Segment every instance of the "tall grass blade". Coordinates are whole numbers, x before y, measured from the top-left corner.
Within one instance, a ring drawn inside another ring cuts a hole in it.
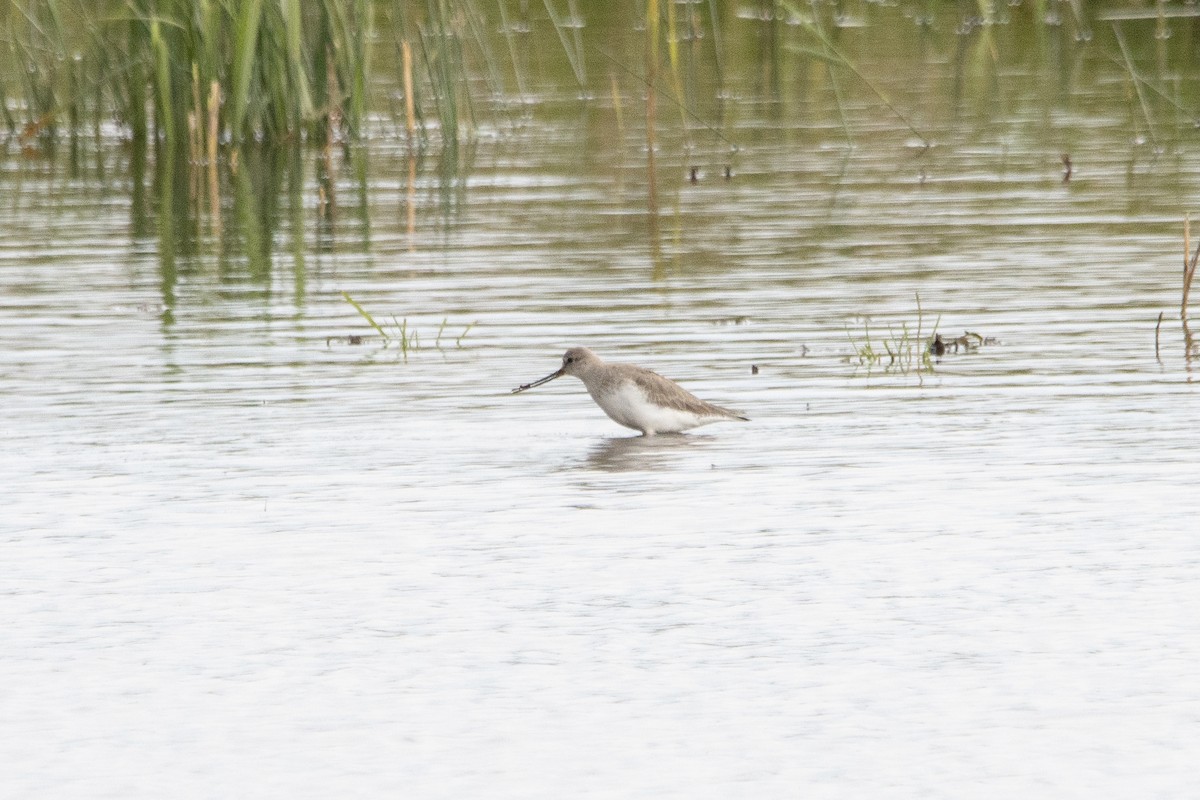
[[[244,137],[246,121],[250,100],[250,85],[255,62],[259,25],[261,21],[263,0],[244,0],[239,7],[233,34],[234,49],[230,67],[231,85],[229,129],[235,140],[239,141]]]
[[[528,93],[524,76],[524,71],[518,57],[518,49],[512,24],[509,20],[506,5],[506,0],[497,0],[501,26],[507,45],[519,96],[523,99],[527,97]]]
[[[176,133],[170,72],[170,54],[166,43],[163,38],[159,18],[153,18],[150,24],[150,38],[155,68],[155,83],[157,91],[157,105],[156,122],[164,132],[168,146],[174,147]]]
[[[668,0],[666,4],[667,8],[667,47],[668,61],[670,65],[670,77],[672,92],[680,102],[676,103],[680,111],[681,117],[680,121],[686,135],[688,113],[682,103],[684,96],[680,62],[678,24],[675,0]]]
[[[1138,75],[1134,66],[1133,61],[1128,49],[1123,32],[1117,22],[1112,21],[1112,28],[1123,58],[1124,63],[1134,87],[1148,131],[1149,136],[1152,141],[1156,141],[1155,131],[1148,103],[1143,91],[1143,82]]]
[[[821,50],[816,50],[794,47],[793,51],[807,54],[830,63],[844,67],[854,74],[922,143],[927,148],[932,143],[887,96],[878,86],[859,69],[857,65],[836,46],[816,18],[805,15],[793,5],[789,3],[785,4],[792,16],[800,21],[801,27],[820,44]]]
[[[558,13],[554,5],[554,0],[544,0],[544,4],[580,88],[585,89],[587,84],[586,63],[583,55],[581,36],[577,27],[570,41],[568,40],[567,23]],[[573,19],[572,24],[576,24]]]
[[[724,86],[724,51],[721,32],[720,13],[722,5],[718,0],[708,0],[709,12],[713,43],[714,63],[718,86]]]
[[[355,308],[355,309],[368,323],[373,328],[387,341],[391,338],[384,330],[363,307],[346,292],[342,291],[341,293],[344,299]]]
[[[737,144],[691,109],[672,93],[655,84],[653,77],[657,70],[657,47],[647,54],[647,76],[639,74],[602,49],[593,46],[593,49],[616,67],[642,83],[647,89],[648,118],[653,120],[654,96],[660,95],[668,100],[684,114],[703,127],[735,151],[740,148]],[[653,130],[647,132],[653,144]]]
[[[288,75],[294,95],[293,107],[297,116],[301,119],[310,119],[313,115],[313,106],[312,95],[304,60],[302,16],[300,0],[280,0],[286,45]]]

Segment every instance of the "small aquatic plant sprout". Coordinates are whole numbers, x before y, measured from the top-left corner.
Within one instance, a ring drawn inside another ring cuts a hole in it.
[[[863,320],[862,340],[857,340],[847,331],[854,352],[851,358],[861,365],[870,367],[879,366],[905,374],[914,371],[932,371],[931,355],[937,355],[938,344],[946,345],[936,338],[922,338],[911,333],[907,323],[901,323],[898,329],[888,325],[886,337],[873,339],[869,320]]]
[[[932,357],[943,355],[948,347],[958,347],[953,343],[946,343],[936,331],[940,316],[934,326],[934,333],[924,335],[924,316],[919,294],[916,294],[917,314],[915,333],[911,331],[907,322],[902,322],[898,329],[887,325],[888,334],[885,338],[873,340],[869,317],[863,319],[862,340],[856,340],[847,327],[847,336],[853,349],[851,360],[856,360],[859,365],[870,367],[881,366],[888,371],[895,370],[902,374],[929,372],[933,369]]]
[[[390,325],[382,325],[364,308],[347,293],[343,291],[342,295],[379,335],[386,347],[398,343],[405,361],[410,350],[417,350],[420,346],[420,333],[414,328],[409,326],[407,318],[397,319],[393,314]],[[448,323],[448,318],[444,318],[438,329],[433,345],[438,351],[442,349],[442,336]],[[472,322],[464,328],[455,340],[455,348],[462,348],[462,342],[476,323]],[[352,335],[345,338],[349,344],[362,344],[362,336]]]

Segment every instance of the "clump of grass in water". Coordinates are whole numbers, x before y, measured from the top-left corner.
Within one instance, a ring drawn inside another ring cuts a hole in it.
[[[869,321],[864,321],[862,341],[856,341],[847,328],[847,334],[854,351],[852,358],[860,365],[871,367],[882,366],[888,371],[894,370],[906,375],[911,372],[932,371],[933,365],[930,349],[934,338],[915,336],[909,330],[908,322],[901,323],[899,330],[889,325],[887,338],[872,340]]]
[[[476,323],[472,322],[463,330],[455,340],[455,348],[462,349],[462,340],[465,338]],[[434,344],[435,348],[441,350],[441,339],[448,322],[448,318],[444,318],[439,328]]]
[[[847,336],[854,351],[850,359],[867,368],[881,367],[888,372],[894,371],[903,375],[916,374],[919,378],[925,373],[934,371],[934,364],[931,348],[936,339],[936,332],[940,318],[935,322],[934,331],[926,335],[924,331],[924,315],[918,293],[916,297],[917,309],[916,333],[911,331],[907,322],[901,322],[899,329],[888,326],[888,337],[872,341],[869,320],[864,320],[862,341],[856,341],[847,327]]]
[[[399,320],[393,315],[389,326],[382,325],[365,309],[347,293],[343,291],[342,295],[380,336],[385,348],[395,344],[400,347],[403,358],[406,362],[409,352],[421,348],[421,338],[419,332],[408,325],[407,317]],[[441,341],[449,320],[444,317],[434,340],[434,346],[439,352],[443,349]],[[462,349],[462,342],[476,323],[472,322],[459,334],[454,343],[456,348]],[[349,341],[356,344],[355,337],[349,337]]]

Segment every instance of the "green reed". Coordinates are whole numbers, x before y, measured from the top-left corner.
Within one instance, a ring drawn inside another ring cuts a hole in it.
[[[812,66],[827,71],[832,113],[850,139],[852,116],[865,100],[885,106],[896,121],[927,144],[925,118],[872,56],[895,32],[881,26],[851,27],[840,26],[835,5],[816,0],[761,0],[743,5],[758,13],[747,16],[715,0],[681,3],[664,0],[628,0],[621,13],[582,0],[154,0],[9,0],[0,4],[0,108],[4,125],[26,145],[50,147],[64,129],[72,136],[114,121],[157,156],[178,157],[200,166],[221,161],[236,170],[236,150],[246,142],[323,144],[347,142],[363,136],[374,98],[385,97],[371,69],[403,87],[392,107],[414,146],[427,146],[430,134],[441,139],[446,176],[456,176],[462,141],[471,141],[484,113],[512,114],[512,97],[578,85],[583,104],[611,97],[621,126],[636,116],[622,112],[621,103],[642,104],[648,162],[662,138],[689,152],[697,122],[732,149],[727,91],[760,92],[780,100],[803,94]],[[951,7],[925,0],[900,0],[940,23],[928,33],[928,47],[941,54],[975,52],[976,58],[959,70],[994,70],[1013,58],[1004,49],[1022,41],[1018,28],[1035,28],[1047,47],[1046,14],[1058,7],[1074,29],[1091,31],[1088,10],[1079,3],[1008,7],[982,0]],[[1157,139],[1171,122],[1156,107],[1173,107],[1184,123],[1198,117],[1192,79],[1181,80],[1193,51],[1179,36],[1149,46],[1115,20],[1097,31],[1106,39],[1075,43],[1079,56],[1090,49],[1122,65],[1149,136]],[[596,56],[610,61],[609,91],[597,91]],[[195,181],[197,200],[214,197],[217,179]],[[968,18],[982,21],[967,24],[957,33],[950,23]],[[731,81],[753,75],[754,89]],[[389,43],[378,55],[371,50],[373,40]],[[618,80],[638,90],[624,95]],[[676,108],[660,115],[662,101]]]
[[[5,99],[5,117],[11,132],[20,124],[8,108],[7,98],[10,94],[20,102],[25,114],[21,132],[22,139],[53,141],[58,130],[60,109],[70,115],[78,111],[71,85],[70,54],[75,43],[70,37],[69,25],[65,25],[57,3],[47,2],[29,2],[22,4],[14,4],[8,9],[6,47],[9,60],[24,68],[7,70],[0,76],[0,93]]]
[[[383,6],[389,15],[388,28],[392,31],[397,76],[404,92],[406,127],[409,138],[419,134],[422,142],[426,141],[428,131],[426,121],[431,117],[437,120],[444,146],[450,150],[457,148],[462,108],[459,80],[465,78],[466,68],[462,60],[462,31],[450,0],[428,0],[422,9],[419,4],[396,0]]]
[[[172,147],[181,146],[211,113],[219,119],[218,134],[227,141],[296,139],[306,135],[360,135],[364,119],[372,4],[367,0],[131,0],[96,3],[86,0],[14,0],[7,14],[5,36],[9,62],[23,67],[10,73],[22,79],[20,99],[27,129],[52,133],[63,122],[74,129],[110,115],[128,127],[136,139],[154,134]],[[14,81],[6,78],[0,91],[6,97],[15,91]],[[214,84],[219,88],[217,107],[209,102]]]

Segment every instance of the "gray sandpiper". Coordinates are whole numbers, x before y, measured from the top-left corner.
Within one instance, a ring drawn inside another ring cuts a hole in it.
[[[728,420],[749,421],[746,417],[735,411],[708,403],[696,397],[672,381],[647,369],[628,364],[606,363],[589,348],[577,347],[567,350],[562,359],[562,367],[548,376],[513,389],[514,394],[543,384],[565,375],[570,375],[580,379],[595,402],[615,422],[649,436],[659,433],[675,433],[710,423]]]

